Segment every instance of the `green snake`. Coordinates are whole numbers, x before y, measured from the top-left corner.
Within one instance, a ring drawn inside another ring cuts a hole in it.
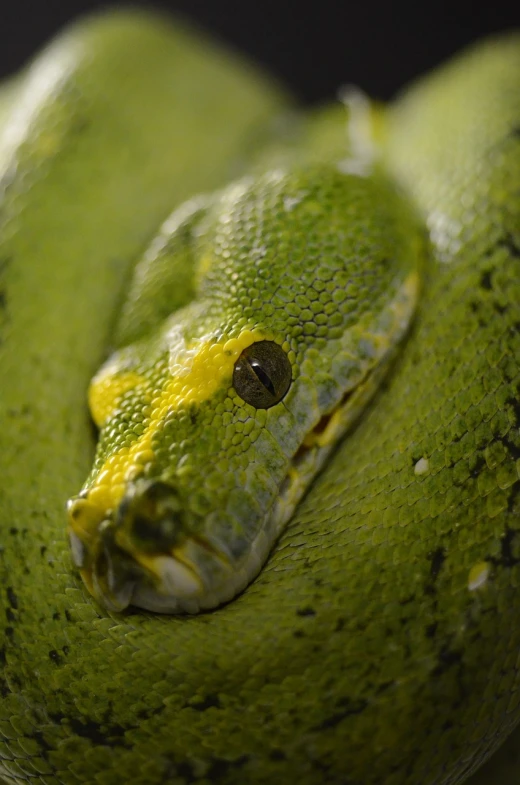
[[[350,90],[342,104],[304,115],[276,85],[238,58],[157,16],[116,12],[87,19],[61,35],[0,93],[1,128],[0,297],[0,598],[0,776],[5,783],[155,785],[161,783],[285,783],[351,785],[451,785],[465,781],[516,726],[520,711],[520,37],[514,33],[481,42],[383,107]],[[515,783],[514,734],[509,748],[474,775],[473,785]]]

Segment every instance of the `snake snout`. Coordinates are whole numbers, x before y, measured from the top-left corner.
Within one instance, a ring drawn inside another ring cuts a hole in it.
[[[140,480],[131,484],[116,510],[112,522],[106,522],[101,538],[103,542],[95,567],[94,587],[103,598],[103,602],[114,609],[121,610],[139,597],[173,596],[184,599],[200,592],[200,582],[189,566],[183,563],[182,551],[189,535],[183,505],[180,495],[174,486],[162,480]]]
[[[159,479],[140,479],[129,487],[116,512],[113,525],[114,537],[113,544],[124,551],[126,559],[131,558],[132,563],[119,562],[119,576],[126,572],[128,581],[132,586],[127,603],[158,612],[180,612],[197,613],[201,608],[214,607],[219,601],[218,587],[226,584],[233,573],[227,555],[208,539],[205,527],[207,522],[204,517],[194,512],[180,490],[172,483]],[[115,590],[120,591],[120,581]]]
[[[131,603],[135,592],[165,592],[179,594],[200,589],[199,583],[189,571],[177,562],[176,554],[188,535],[180,495],[172,485],[164,481],[139,479],[128,486],[125,494],[115,510],[102,510],[86,492],[69,503],[69,534],[74,562],[79,569],[90,592],[106,607],[114,611],[121,611]]]
[[[221,586],[229,578],[230,566],[227,554],[222,552],[209,541],[204,530],[205,519],[191,510],[180,490],[173,483],[160,479],[140,478],[128,484],[121,500],[113,509],[105,510],[97,506],[88,491],[69,503],[69,532],[74,560],[88,589],[104,606],[113,611],[122,611],[130,604],[160,612],[195,612],[204,607],[215,607],[221,594],[215,594],[215,586]]]

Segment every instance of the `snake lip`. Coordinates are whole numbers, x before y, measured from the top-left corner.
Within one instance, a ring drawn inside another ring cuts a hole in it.
[[[292,465],[295,469],[304,462],[306,457],[313,449],[329,447],[333,446],[347,427],[355,419],[355,414],[349,416],[350,409],[348,405],[358,388],[348,389],[330,410],[322,414],[315,426],[308,432],[292,458]],[[363,386],[367,387],[372,373],[368,372],[363,381]]]
[[[84,568],[87,560],[87,548],[79,536],[73,531],[69,530],[68,534],[71,553],[74,565],[79,569]]]
[[[378,388],[381,380],[390,365],[393,353],[389,352],[378,364],[366,370],[365,374],[346,390],[328,411],[323,412],[315,424],[307,433],[293,455],[286,475],[280,487],[279,498],[274,507],[273,514],[277,535],[292,515],[299,501],[303,498],[313,479],[320,471],[330,453],[349,429],[354,427],[363,410]]]
[[[138,579],[137,566],[133,560],[117,545],[115,537],[117,528],[112,517],[104,519],[98,528],[98,540],[91,566],[91,582],[93,593],[110,611],[122,611],[130,604],[136,581]]]
[[[77,531],[70,527],[68,534],[73,562],[79,570],[88,589],[103,605],[112,611],[121,611],[130,604],[137,576],[137,566],[123,550],[118,547],[115,541],[115,525],[112,515],[107,515],[97,526],[95,539],[88,543],[83,539],[86,535],[80,526]],[[72,524],[77,523],[78,513],[89,503],[84,496],[69,504],[69,513]]]
[[[231,566],[226,556],[198,528],[202,520],[190,514],[187,506],[178,489],[167,480],[142,478],[130,485],[111,519],[104,521],[98,528],[98,552],[93,571],[93,589],[112,610],[121,610],[131,603],[152,611],[181,612],[196,612],[210,600],[215,580],[230,573]]]
[[[310,450],[318,446],[326,446],[321,442],[326,441],[328,444],[327,435],[327,431],[335,414],[344,408],[352,395],[352,390],[349,390],[333,408],[329,412],[322,414],[318,422],[307,434],[294,455],[292,460],[293,466],[297,467],[303,460]]]
[[[215,584],[220,587],[234,570],[228,553],[220,548],[198,528],[204,520],[193,516],[175,486],[165,480],[140,478],[128,485],[125,495],[114,509],[102,512],[86,493],[69,502],[69,538],[73,560],[91,594],[110,611],[121,612],[131,604],[157,612],[196,612],[203,607],[211,607],[221,600],[214,601]]]

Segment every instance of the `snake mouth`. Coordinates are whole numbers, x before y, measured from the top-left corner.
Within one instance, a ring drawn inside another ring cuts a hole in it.
[[[273,538],[277,538],[291,517],[300,501],[308,489],[313,479],[317,474],[325,462],[329,454],[343,434],[354,417],[349,404],[353,397],[353,390],[343,396],[338,404],[330,411],[322,415],[315,426],[308,432],[292,457],[286,474],[279,488],[279,495],[273,508],[272,519]]]
[[[306,487],[314,475],[318,471],[330,452],[357,418],[374,391],[378,381],[374,378],[374,371],[366,374],[362,382],[345,392],[337,403],[328,411],[322,414],[317,422],[313,427],[304,437],[301,443],[292,457],[289,469],[280,489],[280,497],[289,497],[294,501],[293,496],[298,493],[302,494],[305,488],[297,490],[300,483]]]
[[[278,536],[285,525],[289,520],[298,504],[323,466],[331,452],[348,431],[354,427],[368,403],[380,386],[381,381],[387,372],[394,355],[394,351],[390,351],[379,363],[366,371],[363,377],[347,389],[336,403],[327,411],[321,414],[317,422],[305,436],[291,459],[288,471],[279,489],[279,497],[272,512],[274,536]]]
[[[73,562],[79,570],[82,579],[90,594],[109,610],[116,612],[124,610],[131,602],[136,585],[143,577],[143,572],[137,563],[115,543],[114,521],[111,514],[99,522],[94,536],[74,524],[80,519],[78,512],[88,511],[88,499],[74,499],[69,504],[69,540]]]
[[[160,480],[140,479],[131,484],[115,512],[103,513],[98,509],[98,522],[87,532],[81,524],[97,515],[87,495],[69,502],[69,537],[73,559],[89,592],[106,608],[119,613],[131,604],[154,612],[177,613],[193,613],[214,607],[237,593],[237,588],[228,588],[233,582],[233,566],[227,555],[217,548],[203,536],[194,532],[193,522],[186,519],[186,508],[173,486]]]
[[[303,462],[307,454],[312,450],[316,448],[323,448],[331,446],[336,442],[341,435],[343,429],[347,425],[343,421],[345,413],[345,409],[352,397],[352,390],[344,395],[339,403],[330,412],[323,414],[316,425],[306,436],[293,457],[292,462],[295,467]]]

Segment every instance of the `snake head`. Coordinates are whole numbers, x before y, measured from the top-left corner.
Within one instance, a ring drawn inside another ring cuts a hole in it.
[[[216,201],[190,253],[199,259],[197,298],[156,325],[153,333],[116,351],[95,377],[90,388],[90,409],[101,433],[93,470],[80,494],[69,504],[69,528],[73,557],[90,592],[109,609],[120,610],[130,604],[161,612],[193,612],[217,606],[236,595],[256,576],[285,524],[329,452],[372,395],[410,321],[416,301],[418,237],[414,234],[415,220],[390,186],[324,165],[295,173],[276,172],[232,186]]]

